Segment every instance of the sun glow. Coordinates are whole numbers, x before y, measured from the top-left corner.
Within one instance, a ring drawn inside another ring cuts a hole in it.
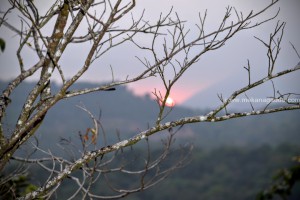
[[[169,107],[173,107],[175,105],[175,101],[170,97],[168,97],[166,101],[165,105]]]

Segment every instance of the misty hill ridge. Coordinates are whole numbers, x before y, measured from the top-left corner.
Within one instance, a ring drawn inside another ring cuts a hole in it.
[[[62,137],[67,138],[78,138],[78,132],[84,133],[86,129],[93,126],[92,121],[87,113],[78,108],[77,105],[85,106],[89,110],[99,119],[105,131],[109,141],[112,142],[117,139],[116,132],[120,133],[121,140],[132,136],[154,124],[157,117],[158,109],[157,103],[147,95],[143,97],[135,96],[126,86],[118,86],[115,91],[109,91],[97,92],[64,100],[55,105],[53,109],[49,111],[43,124],[38,131],[36,136],[46,145],[50,147]],[[264,144],[276,145],[283,142],[294,143],[300,140],[298,120],[300,116],[299,111],[290,111],[286,112],[278,113],[262,116],[248,117],[215,123],[201,123],[184,126],[178,134],[179,142],[187,141],[192,142],[202,148],[212,148],[226,145],[230,145],[255,147]],[[12,95],[12,103],[6,114],[6,128],[11,130],[16,122],[17,116],[30,89],[34,87],[34,83],[30,83],[26,82],[21,84]],[[209,110],[194,110],[179,106],[175,106],[169,115],[166,120],[170,121],[187,116],[192,116],[205,114]],[[80,83],[73,86],[76,88],[87,88],[100,86],[99,84],[89,83]],[[0,89],[3,90],[9,82],[0,81]],[[52,90],[58,90],[59,86],[54,84]],[[153,137],[159,137],[163,134],[158,134]]]

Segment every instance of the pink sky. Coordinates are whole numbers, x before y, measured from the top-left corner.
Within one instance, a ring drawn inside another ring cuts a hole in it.
[[[177,86],[175,85],[172,90],[170,95],[168,96],[172,97],[176,104],[180,104],[182,103],[191,97],[195,94],[202,91],[202,90],[206,88],[209,84],[203,84],[201,85],[202,86],[198,85],[195,87],[188,87],[188,90],[186,87],[182,86]],[[165,90],[158,82],[155,84],[143,84],[143,86],[142,87],[140,83],[133,83],[128,85],[135,95],[142,96],[146,94],[150,94],[151,93],[151,97],[156,97],[152,94],[156,89],[157,93],[159,91],[163,94],[161,95],[165,94]]]

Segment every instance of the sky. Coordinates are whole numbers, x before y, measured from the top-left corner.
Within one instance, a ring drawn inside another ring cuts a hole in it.
[[[290,41],[300,51],[300,28],[299,24],[300,14],[300,0],[281,0],[277,5],[262,15],[260,19],[273,16],[280,7],[279,16],[274,20],[257,28],[241,32],[229,41],[220,49],[206,54],[195,64],[191,67],[175,85],[170,95],[175,100],[176,104],[194,108],[200,108],[214,106],[219,103],[217,93],[227,96],[235,90],[247,84],[247,73],[243,67],[247,65],[247,58],[250,62],[254,81],[266,74],[267,66],[266,48],[252,36],[258,36],[267,41],[269,35],[273,30],[278,20],[287,22],[282,45],[281,53],[278,59],[277,70],[284,69],[294,66],[300,61],[290,44]],[[254,0],[250,1],[242,0],[224,0],[220,1],[214,0],[143,0],[138,2],[131,15],[138,18],[145,9],[144,19],[155,23],[161,13],[166,14],[171,8],[179,15],[181,19],[186,21],[186,29],[190,29],[188,39],[197,36],[197,28],[195,24],[199,22],[198,14],[203,15],[207,9],[207,25],[205,30],[207,33],[219,26],[228,5],[233,6],[246,14],[252,10],[257,11],[271,1]],[[105,55],[100,59],[94,62],[92,68],[79,80],[100,83],[104,81],[123,80],[127,77],[133,77],[146,68],[135,57],[143,58],[149,56],[135,48],[130,44],[125,44]],[[6,41],[6,50],[0,54],[0,79],[8,80],[18,75],[19,71],[18,64],[15,53],[18,45],[18,37],[12,32],[1,26],[0,31],[0,37]],[[67,77],[75,73],[81,65],[90,45],[83,46],[75,45],[67,49],[60,63]],[[127,85],[135,94],[142,95],[156,91],[165,92],[162,83],[158,78],[151,78]],[[299,71],[273,82],[277,89],[283,92],[300,92],[299,86]],[[36,56],[29,51],[23,52],[25,67],[36,63]],[[253,92],[253,96],[256,94],[263,95],[272,93],[272,85],[268,84]],[[41,12],[45,12],[50,1],[45,2],[37,1]],[[46,34],[51,34],[51,26],[42,31]],[[148,39],[143,37],[137,38],[141,42],[147,43]],[[19,18],[9,18],[13,23],[19,23]],[[130,15],[121,23],[129,23]],[[60,81],[57,73],[53,80]],[[2,0],[1,11],[6,6]],[[31,79],[38,79],[36,75]],[[169,76],[173,76],[171,70]]]

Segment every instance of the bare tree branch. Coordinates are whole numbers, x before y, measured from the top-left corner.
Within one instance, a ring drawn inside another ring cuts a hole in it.
[[[4,90],[0,98],[0,168],[1,172],[8,165],[10,160],[28,164],[34,164],[47,171],[48,177],[36,190],[25,195],[19,199],[51,198],[67,177],[77,187],[68,199],[76,198],[79,194],[83,199],[88,198],[112,199],[121,197],[150,188],[166,178],[173,171],[187,164],[192,146],[188,146],[178,158],[178,162],[165,168],[160,167],[171,154],[174,136],[183,125],[193,123],[214,122],[255,115],[269,114],[269,113],[300,109],[300,103],[290,102],[291,97],[300,95],[292,92],[286,93],[276,92],[273,80],[281,76],[287,75],[300,69],[299,63],[295,66],[285,70],[277,71],[276,64],[281,48],[286,23],[279,21],[267,40],[256,37],[264,46],[267,50],[266,56],[268,60],[267,72],[262,79],[254,81],[251,72],[253,68],[248,59],[245,69],[247,73],[248,84],[235,91],[227,98],[219,94],[220,105],[205,115],[187,116],[183,118],[168,122],[164,122],[172,111],[173,107],[168,107],[167,100],[175,85],[190,68],[196,64],[203,55],[219,49],[239,32],[257,27],[274,19],[278,16],[279,10],[271,17],[258,20],[258,17],[274,6],[279,0],[274,0],[257,12],[240,13],[233,7],[227,7],[223,17],[216,29],[210,32],[206,30],[207,11],[203,14],[199,14],[199,22],[196,26],[199,35],[194,36],[190,35],[192,31],[172,8],[167,14],[161,14],[155,23],[145,19],[145,10],[137,18],[132,11],[136,5],[136,0],[111,0],[58,0],[53,3],[45,14],[41,13],[34,1],[29,0],[23,1],[9,0],[10,8],[0,16],[0,27],[7,28],[19,36],[19,45],[16,51],[16,58],[18,62],[19,74]],[[154,76],[159,78],[163,87],[163,92],[155,89],[153,93],[156,98],[159,109],[153,126],[127,139],[121,139],[117,130],[118,141],[111,145],[107,145],[105,130],[101,123],[86,106],[77,106],[88,115],[93,123],[92,127],[87,127],[83,133],[79,131],[80,148],[70,140],[62,137],[58,146],[69,158],[54,155],[52,152],[44,150],[36,144],[31,144],[35,150],[43,154],[43,158],[17,157],[15,152],[33,137],[43,122],[49,110],[61,100],[98,91],[112,91],[118,86],[143,80]],[[143,53],[143,57],[136,57],[143,69],[139,74],[116,81],[114,71],[123,66],[111,67],[112,75],[112,81],[94,88],[89,88],[76,90],[71,87],[92,68],[96,60],[102,59],[104,55],[111,53],[114,48],[121,47],[125,44],[129,44]],[[268,81],[272,82],[273,92],[272,101],[261,110],[256,110],[250,101],[251,110],[238,113],[229,111],[228,107],[239,95],[244,94],[249,101],[247,91],[260,86]],[[17,123],[11,132],[4,131],[2,126],[6,111],[11,104],[11,95],[20,84],[40,71],[39,79],[24,101],[23,107],[19,114]],[[66,52],[66,48],[76,44],[76,45],[89,44],[87,53],[75,70],[75,74],[67,74],[66,66],[62,65],[61,58]],[[121,156],[125,157],[128,149],[133,152],[133,146],[142,141],[146,142],[147,150],[141,169],[133,169],[127,168],[130,163],[124,162],[115,167],[114,162]],[[162,131],[168,132],[168,138],[162,142],[163,152],[157,157],[152,156],[148,137]],[[114,173],[138,177],[136,186],[122,188],[111,180],[110,174]],[[93,184],[99,181],[106,181],[107,186],[111,191],[113,195],[102,195],[93,191]],[[24,61],[23,52],[28,50],[35,53],[35,65],[29,66]],[[55,70],[57,70],[62,82],[58,91],[51,90]],[[20,28],[14,23],[10,24],[10,15],[17,16],[20,21]],[[271,103],[282,98],[286,104],[270,108]],[[97,142],[99,132],[103,133],[104,142],[102,147]],[[11,174],[4,178],[0,183],[5,183],[14,176]],[[45,34],[46,27],[52,27],[50,35]],[[26,173],[26,169],[16,171],[16,175]],[[125,17],[129,17],[128,25],[121,20]],[[148,42],[141,42],[139,36],[145,37]],[[295,47],[291,44],[298,57],[300,57]],[[78,28],[85,27],[85,32]],[[75,175],[76,171],[80,176]],[[51,25],[52,20],[55,24]]]

